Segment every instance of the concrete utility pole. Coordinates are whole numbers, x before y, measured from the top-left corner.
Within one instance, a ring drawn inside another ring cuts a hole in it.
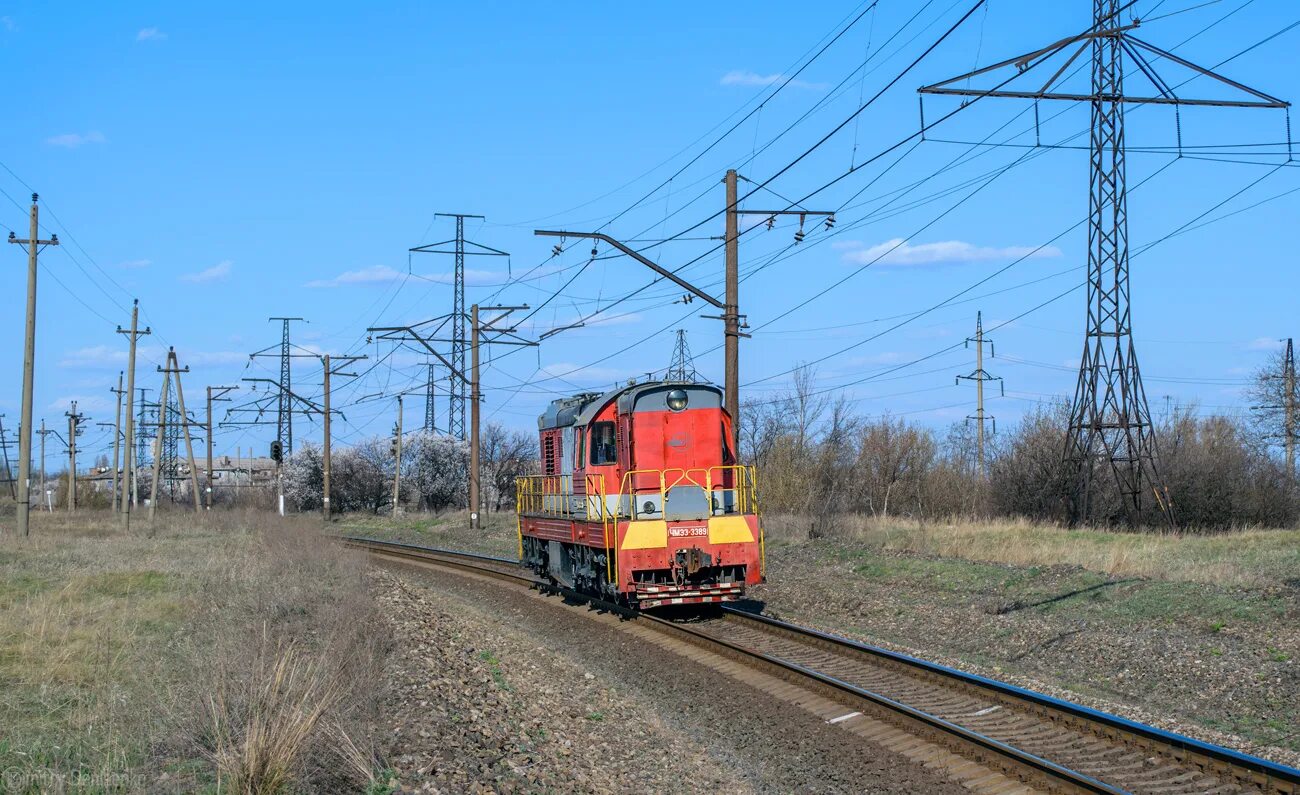
[[[471,409],[470,470],[468,479],[470,524],[472,529],[478,529],[480,525],[481,491],[480,434],[481,401],[482,397],[480,386],[480,344],[502,344],[528,346],[535,346],[539,343],[516,339],[507,340],[500,338],[505,335],[515,335],[516,327],[503,328],[496,326],[515,311],[526,310],[528,306],[497,306],[481,307],[476,304],[471,308],[471,368],[470,377]],[[501,313],[486,323],[480,323],[480,315],[482,311]],[[483,342],[482,336],[487,331],[497,336]]]
[[[147,453],[146,446],[148,442],[147,422],[146,418],[150,405],[147,399],[148,388],[138,388],[140,400],[138,417],[135,421],[135,442],[132,449],[131,505],[133,509],[139,506],[139,470],[142,462],[147,459]],[[128,526],[130,521],[124,521],[124,526]]]
[[[112,510],[115,514],[119,509],[119,501],[118,490],[120,481],[119,472],[119,464],[121,452],[121,433],[123,394],[123,373],[119,371],[119,379],[117,387],[110,390],[117,396],[117,401],[114,425],[114,440],[112,470]],[[122,490],[124,503],[125,489]]]
[[[403,406],[402,395],[397,396],[397,416],[393,446],[393,451],[395,458],[395,475],[394,479],[392,516],[397,518],[399,507],[402,451],[403,419]]]
[[[40,490],[42,503],[47,507],[47,511],[52,512],[52,505],[47,491],[46,470],[45,438],[47,434],[55,432],[51,429],[47,430],[44,419],[42,419],[39,433],[41,437],[40,444]]]
[[[480,525],[479,513],[481,506],[480,479],[480,425],[481,409],[480,372],[480,338],[479,305],[473,304],[471,311],[472,335],[471,340],[471,421],[472,433],[471,440],[468,503],[471,529],[478,529]]]
[[[16,478],[12,470],[8,454],[9,444],[3,424],[3,417],[6,415],[0,414],[0,449],[3,453],[5,479],[9,486],[12,498],[16,501],[17,497],[17,491],[15,487]]]
[[[724,391],[725,407],[732,420],[732,451],[738,451],[739,438],[739,340],[741,324],[738,302],[739,219],[738,206],[737,173],[734,169],[729,169],[724,178],[726,195],[725,248],[724,348]]]
[[[322,356],[323,370],[323,431],[322,462],[323,484],[322,507],[323,518],[328,522],[331,514],[330,492],[331,482],[331,456],[332,442],[331,419],[331,375],[355,376],[355,374],[336,372],[333,368],[334,364],[343,365],[368,358],[367,356],[343,356],[333,357],[326,354]]]
[[[164,374],[164,379],[159,400],[157,430],[154,440],[151,488],[151,496],[149,503],[148,519],[151,525],[155,517],[160,495],[160,483],[162,456],[162,448],[167,422],[167,412],[170,394],[171,369],[169,355],[167,369],[159,368]]]
[[[134,400],[137,345],[138,337],[151,334],[149,327],[139,332],[138,325],[139,306],[137,298],[133,303],[131,324],[129,330],[117,327],[117,333],[128,334],[129,345],[126,392],[124,453],[123,458],[124,484],[121,509],[123,531],[129,530],[131,508],[138,503],[138,480],[134,455],[135,447]],[[132,498],[128,501],[126,494],[131,490]],[[142,390],[141,401],[143,405],[144,398]]]
[[[743,215],[767,216],[769,229],[773,227],[777,216],[791,215],[799,217],[800,225],[794,239],[796,244],[801,243],[805,237],[804,224],[807,216],[823,216],[828,230],[835,225],[834,211],[811,211],[800,208],[779,210],[741,210],[739,205],[737,179],[746,179],[730,168],[724,178],[726,194],[725,259],[725,299],[724,314],[720,317],[724,322],[724,356],[725,360],[724,391],[725,407],[732,420],[733,433],[732,448],[738,458],[739,452],[740,403],[739,398],[739,338],[751,336],[740,331],[748,325],[739,311],[738,279],[739,257],[739,217]]]
[[[29,518],[30,500],[30,464],[32,447],[33,393],[34,376],[38,253],[46,245],[60,245],[56,234],[45,240],[39,239],[39,226],[38,195],[33,192],[30,213],[29,235],[28,239],[18,239],[12,231],[8,239],[10,243],[25,246],[28,254],[27,295],[19,444],[18,497],[16,501],[17,515],[17,533],[25,537],[30,534]]]
[[[1295,474],[1296,409],[1296,378],[1295,363],[1292,338],[1287,338],[1286,343],[1283,380],[1285,389],[1284,412],[1285,454],[1288,477],[1294,478]]]
[[[85,416],[77,412],[77,401],[71,401],[71,411],[64,413],[68,418],[68,441],[69,469],[68,508],[70,513],[75,513],[77,501],[77,487],[76,440],[80,430],[80,423]]]
[[[238,388],[237,386],[207,386],[206,391],[206,430],[207,434],[206,447],[206,510],[211,510],[214,501],[213,464],[213,401],[227,400],[224,395]]]
[[[180,422],[185,441],[191,485],[194,508],[197,513],[201,511],[201,501],[198,483],[197,469],[193,451],[189,417],[184,400],[181,374],[190,372],[190,367],[180,368],[174,348],[169,348],[168,357],[168,370],[176,376],[175,381]]]
[[[974,342],[976,351],[976,369],[968,375],[957,376],[956,384],[963,380],[971,380],[975,382],[977,390],[977,409],[975,415],[966,419],[976,421],[977,431],[977,467],[981,478],[986,477],[985,422],[992,422],[996,431],[996,419],[986,414],[984,404],[984,384],[988,381],[997,380],[1001,386],[1003,382],[1001,378],[990,374],[983,368],[983,347],[986,342],[990,347],[990,356],[994,355],[993,341],[985,339],[982,326],[982,312],[977,312],[977,325],[975,337],[966,339],[967,348]]]

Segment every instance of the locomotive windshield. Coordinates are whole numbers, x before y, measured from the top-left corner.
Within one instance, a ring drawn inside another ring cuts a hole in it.
[[[615,428],[615,422],[596,422],[591,425],[591,465],[606,465],[615,463],[617,459]]]

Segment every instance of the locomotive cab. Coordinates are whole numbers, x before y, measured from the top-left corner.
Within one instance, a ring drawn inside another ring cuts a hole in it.
[[[525,564],[567,586],[621,599],[640,607],[731,600],[742,594],[746,583],[762,582],[762,535],[757,513],[752,468],[737,465],[731,445],[731,420],[722,407],[722,392],[715,385],[679,382],[649,382],[629,386],[604,395],[584,394],[554,402],[539,420],[543,475],[519,480],[520,553]]]

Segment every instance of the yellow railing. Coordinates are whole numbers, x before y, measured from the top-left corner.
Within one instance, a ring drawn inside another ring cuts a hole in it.
[[[735,512],[743,514],[758,513],[755,467],[743,465],[720,465],[711,467],[687,468],[672,468],[665,470],[632,470],[625,473],[619,491],[619,496],[658,492],[660,496],[660,506],[664,504],[667,494],[671,489],[681,485],[694,485],[704,490],[711,498],[715,490],[734,491],[736,496]],[[657,476],[658,488],[637,488],[633,479],[645,476]],[[620,498],[620,515],[625,515],[622,510],[623,503]],[[728,485],[728,473],[731,481]]]
[[[558,518],[597,521],[601,524],[604,544],[608,552],[606,557],[607,581],[614,582],[617,575],[617,560],[612,560],[617,517],[608,508],[603,474],[588,474],[580,482],[584,487],[582,492],[575,492],[573,475],[525,476],[516,478],[516,510],[519,517],[526,513]],[[517,520],[518,528],[520,556],[522,559],[522,518]]]

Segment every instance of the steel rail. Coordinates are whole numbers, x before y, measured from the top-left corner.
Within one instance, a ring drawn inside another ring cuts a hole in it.
[[[1079,725],[1102,726],[1114,731],[1106,735],[1115,738],[1116,733],[1130,735],[1132,744],[1140,744],[1183,763],[1191,763],[1208,770],[1240,769],[1250,775],[1235,774],[1238,779],[1244,779],[1268,792],[1285,793],[1300,793],[1300,770],[1078,704],[1020,687],[830,633],[778,620],[724,604],[721,609],[726,616],[766,626],[799,638],[813,639],[849,651],[895,663],[1019,702],[1043,708],[1076,721]]]
[[[652,628],[768,672],[841,701],[869,707],[874,715],[944,739],[953,751],[1013,776],[1065,791],[1097,793],[1122,793],[1126,790],[991,737],[821,671],[713,635],[697,627],[637,611],[520,573],[503,571],[499,565],[518,566],[517,559],[345,535],[338,539],[350,546],[401,559],[429,562],[480,574],[486,574],[580,600],[625,617],[640,619]],[[724,605],[720,608],[725,619],[742,621],[814,645],[830,645],[845,653],[887,662],[965,687],[978,689],[1005,701],[1049,711],[1070,726],[1122,744],[1135,745],[1185,765],[1196,766],[1211,775],[1227,775],[1267,793],[1300,794],[1300,770],[1026,689],[829,633]]]

